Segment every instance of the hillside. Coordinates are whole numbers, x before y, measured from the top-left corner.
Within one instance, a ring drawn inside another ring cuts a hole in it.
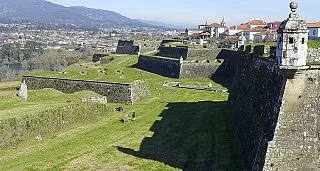
[[[93,26],[121,26],[125,25],[136,26],[153,26],[140,21],[131,19],[112,11],[97,9],[82,7],[67,7],[56,4],[43,0],[0,0],[0,15],[2,19],[11,20],[15,21],[28,20],[50,24],[66,24],[78,26],[86,26],[84,27]]]

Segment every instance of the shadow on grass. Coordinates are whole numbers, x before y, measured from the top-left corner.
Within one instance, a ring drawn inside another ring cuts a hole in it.
[[[186,170],[241,170],[242,166],[238,148],[232,129],[231,121],[227,113],[227,102],[199,101],[201,102],[187,103],[169,103],[160,115],[162,119],[154,123],[150,130],[155,134],[151,137],[145,137],[140,146],[140,150],[136,151],[123,147],[117,147],[119,151],[141,158],[153,160],[162,162],[169,166]]]

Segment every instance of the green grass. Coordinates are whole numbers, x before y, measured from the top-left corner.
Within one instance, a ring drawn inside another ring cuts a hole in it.
[[[124,106],[124,112],[111,111],[97,121],[90,121],[79,124],[75,124],[67,128],[43,136],[43,141],[39,142],[32,138],[18,145],[16,149],[0,150],[0,170],[149,170],[179,170],[183,169],[196,170],[241,170],[241,161],[238,153],[237,144],[232,133],[232,125],[227,113],[227,103],[228,93],[215,93],[204,91],[163,87],[164,81],[175,81],[190,85],[207,85],[210,81],[216,89],[225,89],[221,85],[214,83],[209,79],[170,79],[146,72],[141,75],[139,70],[131,67],[138,59],[133,56],[120,56],[109,65],[97,66],[91,63],[82,66],[74,65],[65,70],[70,73],[69,77],[75,79],[84,79],[89,77],[78,75],[78,70],[86,70],[91,73],[90,76],[97,77],[105,81],[118,81],[116,70],[124,70],[127,81],[138,79],[146,80],[151,90],[152,96],[134,105],[114,104],[108,104],[111,109],[120,106]],[[50,89],[29,91],[29,102],[23,102],[12,94],[5,96],[0,96],[0,104],[8,103],[0,106],[0,117],[4,118],[17,117],[21,115],[32,115],[34,112],[66,105],[67,100],[77,103],[80,97],[95,95],[90,92],[81,92],[69,95]],[[137,114],[137,120],[124,124],[120,121],[125,114],[131,114],[134,110]],[[107,68],[111,75],[102,76],[98,73],[94,74],[100,66]],[[57,73],[34,72],[29,74],[35,75],[65,77]]]
[[[54,109],[56,108],[71,105],[69,104],[79,103],[81,97],[97,97],[102,96],[97,94],[90,91],[84,91],[72,94],[64,94],[56,90],[50,89],[45,89],[41,90],[33,91],[28,91],[28,101],[23,101],[15,95],[19,92],[15,91],[8,91],[2,96],[0,96],[0,120],[5,120],[3,119],[22,117],[27,115],[31,115],[40,111],[44,111],[50,109]]]
[[[154,85],[153,82],[159,82],[158,86],[163,84],[164,81],[177,81],[177,79],[167,78],[159,76],[158,75],[143,71],[139,69],[131,67],[138,62],[138,57],[134,55],[118,55],[113,57],[116,59],[108,64],[91,63],[77,64],[72,65],[64,70],[67,74],[56,72],[49,72],[39,71],[29,72],[23,75],[30,76],[39,76],[57,78],[61,78],[81,80],[105,81],[109,82],[126,83],[131,83],[136,80],[144,80],[151,83],[150,85]],[[202,83],[206,86],[209,82],[213,82],[209,79],[181,79],[180,82],[188,84],[191,84],[195,82]],[[125,79],[120,79],[121,74],[116,72],[120,70],[124,72]],[[106,74],[101,73],[100,70],[104,71],[106,68]],[[82,71],[90,75],[85,74],[81,74]]]
[[[320,41],[318,40],[308,40],[308,47],[311,48],[315,48],[313,49],[317,48],[320,48]]]

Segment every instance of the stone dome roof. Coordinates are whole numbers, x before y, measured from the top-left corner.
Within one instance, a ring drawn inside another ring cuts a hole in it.
[[[288,32],[292,31],[297,32],[306,32],[307,30],[307,24],[304,20],[300,19],[298,14],[296,12],[298,8],[298,3],[296,2],[291,2],[290,5],[291,11],[292,11],[287,19],[282,22],[279,27],[278,32],[284,32],[282,31]]]
[[[294,12],[298,9],[298,3],[294,1],[290,3],[290,7],[293,13]]]

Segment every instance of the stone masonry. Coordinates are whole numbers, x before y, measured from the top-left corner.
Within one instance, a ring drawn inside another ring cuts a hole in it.
[[[143,86],[147,86],[144,81],[138,81],[131,84],[112,83],[106,82],[87,81],[83,80],[74,80],[66,79],[50,78],[40,77],[24,76],[23,79],[28,86],[30,90],[42,89],[47,88],[52,88],[60,91],[64,93],[72,93],[84,90],[89,90],[101,95],[108,97],[108,102],[115,103],[123,103],[132,104],[140,100],[150,93],[143,91],[148,91],[148,87],[140,88]],[[140,91],[131,91],[134,89],[138,89]]]
[[[319,92],[320,88],[319,84],[320,80],[320,70],[305,70],[300,73],[293,79],[288,79],[286,84],[283,103],[281,109],[273,141],[269,143],[264,170],[268,171],[285,170],[315,171],[320,170],[320,145],[319,141],[320,135],[319,113],[320,107],[320,96]]]

